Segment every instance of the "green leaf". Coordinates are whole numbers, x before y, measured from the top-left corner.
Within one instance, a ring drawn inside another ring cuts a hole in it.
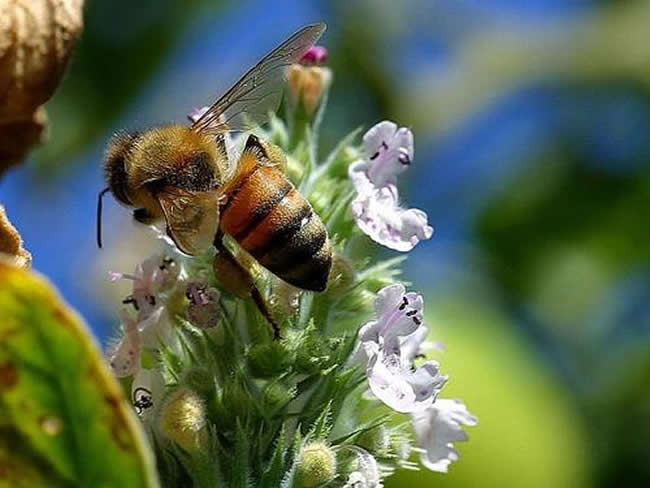
[[[0,486],[37,486],[152,487],[158,486],[151,455],[137,419],[117,382],[107,368],[100,352],[80,318],[65,305],[46,281],[33,273],[0,263],[0,409]]]
[[[231,482],[229,486],[236,488],[248,488],[250,485],[249,460],[249,449],[250,445],[249,440],[249,434],[239,421],[237,421],[237,426],[235,446],[233,460]]]
[[[274,488],[280,485],[285,474],[286,464],[285,466],[286,444],[286,428],[283,424],[283,426],[278,437],[270,460],[261,478],[260,486],[264,488]]]
[[[319,441],[326,440],[332,428],[332,401],[330,400],[325,407],[312,426],[310,431],[306,437],[311,441]]]
[[[354,161],[345,155],[347,150],[354,147],[356,149],[354,143],[363,128],[359,127],[349,133],[342,139],[339,142],[326,158],[321,168],[326,172],[327,176],[334,178],[347,178],[347,172],[348,166]]]

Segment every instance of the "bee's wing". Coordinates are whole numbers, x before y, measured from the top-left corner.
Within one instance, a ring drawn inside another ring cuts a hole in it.
[[[194,192],[171,186],[167,186],[157,193],[157,198],[164,214],[167,226],[167,232],[181,252],[190,255],[195,255],[207,249],[212,245],[218,230],[219,222],[218,195],[215,191],[201,192]]]
[[[230,131],[248,130],[267,121],[269,117],[269,112],[274,112],[278,107],[281,100],[286,67],[299,61],[308,50],[321,36],[327,27],[324,23],[317,23],[304,27],[268,54],[254,66],[201,116],[192,126],[193,130],[200,132],[217,134],[221,132]]]

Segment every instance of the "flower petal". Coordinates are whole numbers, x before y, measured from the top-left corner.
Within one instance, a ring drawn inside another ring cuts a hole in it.
[[[397,175],[405,171],[413,160],[413,134],[409,129],[405,128],[398,129],[395,123],[388,121],[383,121],[373,127],[364,135],[363,142],[366,158],[369,164],[367,174],[370,181],[377,187],[381,187],[387,184],[395,183]]]
[[[114,373],[118,377],[124,377],[133,375],[138,370],[140,357],[141,345],[140,337],[137,326],[137,322],[133,319],[124,310],[121,312],[122,318],[123,336],[113,350],[108,353],[109,360],[109,364]]]
[[[359,194],[351,204],[351,210],[359,228],[374,241],[391,249],[403,252],[411,251],[421,240],[429,239],[433,234],[433,228],[429,226],[426,213],[418,209],[411,209],[405,210],[399,207],[397,189],[393,184],[369,192]]]
[[[424,466],[431,470],[446,473],[450,464],[458,459],[458,453],[453,446],[453,442],[469,440],[467,434],[462,430],[462,426],[473,426],[477,424],[477,419],[469,412],[464,404],[458,400],[438,399],[429,410],[414,413],[412,416],[414,428],[419,446],[423,450],[421,461]]]
[[[376,360],[372,366],[367,372],[369,385],[372,392],[375,396],[388,406],[397,412],[406,413],[414,411],[415,394],[412,387],[402,376],[389,369],[384,362],[381,354],[376,356]]]

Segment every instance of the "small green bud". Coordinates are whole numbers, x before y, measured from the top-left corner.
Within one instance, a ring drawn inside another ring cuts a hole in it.
[[[301,342],[296,346],[296,354],[295,369],[299,372],[306,374],[318,374],[333,364],[335,356],[329,346],[328,341],[317,331],[312,328],[307,328]]]
[[[306,445],[300,451],[297,468],[297,477],[302,486],[308,488],[315,487],[333,480],[336,474],[336,458],[331,448],[324,443],[320,442],[314,442]]]
[[[184,449],[189,451],[200,447],[206,439],[207,434],[205,430],[206,420],[206,408],[203,400],[196,392],[182,386],[168,396],[160,410],[159,419],[159,429],[164,436],[175,442]]]
[[[260,343],[252,345],[247,351],[246,355],[248,360],[249,368],[254,376],[260,378],[267,378],[275,376],[286,371],[294,360],[294,355],[283,341],[273,341],[268,343]]]
[[[210,394],[214,390],[215,384],[214,376],[207,370],[203,368],[190,368],[184,375],[181,383],[191,389],[206,395]]]
[[[237,418],[245,418],[255,407],[252,399],[250,393],[240,379],[233,378],[225,380],[227,382],[221,385],[222,389],[217,397],[218,401],[218,411],[216,412],[219,417],[219,422],[227,425],[234,426]]]
[[[284,384],[277,382],[271,382],[264,388],[264,403],[269,409],[273,411],[284,406],[295,397],[295,388],[289,388]]]
[[[391,444],[391,440],[390,433],[384,424],[365,432],[358,438],[357,444],[372,453],[380,455],[386,455],[390,452]]]

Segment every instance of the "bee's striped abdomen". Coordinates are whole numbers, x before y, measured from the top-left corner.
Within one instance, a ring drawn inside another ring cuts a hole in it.
[[[260,164],[255,157],[255,161],[240,161],[240,171],[229,193],[229,197],[222,208],[220,224],[222,230],[232,236],[262,265],[287,282],[302,289],[321,291],[326,288],[331,262],[331,252],[326,229],[309,204],[277,167]],[[243,155],[244,158],[254,158],[254,155]]]

